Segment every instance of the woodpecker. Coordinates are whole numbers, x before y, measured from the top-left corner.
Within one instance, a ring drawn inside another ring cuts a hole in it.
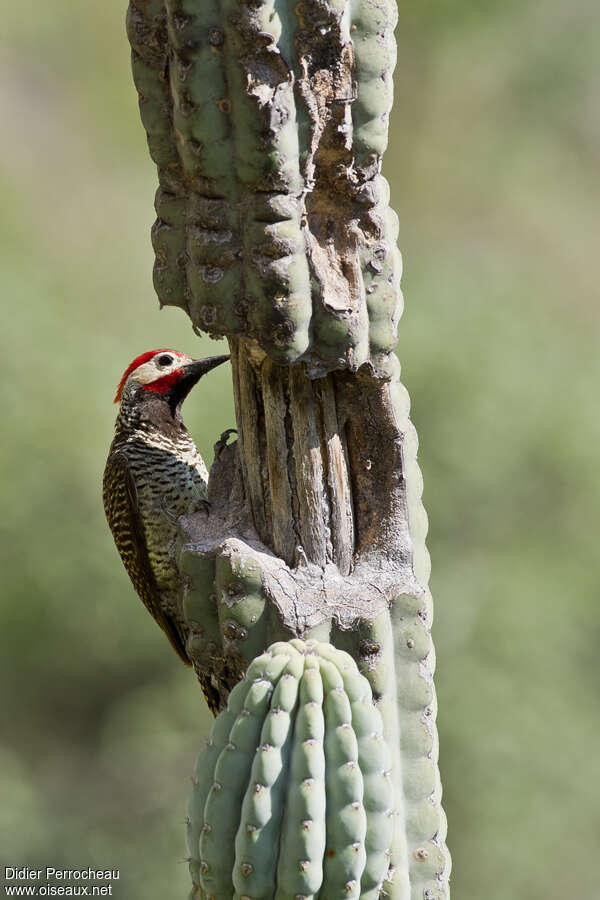
[[[182,616],[178,601],[180,581],[173,554],[178,518],[195,510],[206,503],[208,474],[205,464],[183,422],[181,408],[186,396],[203,375],[229,359],[228,355],[195,360],[178,351],[164,349],[145,352],[134,360],[125,371],[117,389],[115,400],[120,405],[103,479],[103,502],[107,520],[122,561],[137,593],[184,663],[191,665],[185,647]],[[207,678],[197,673],[210,709],[215,714],[220,700]]]

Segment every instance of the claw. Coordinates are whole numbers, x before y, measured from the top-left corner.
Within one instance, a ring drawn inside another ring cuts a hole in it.
[[[231,428],[224,431],[221,435],[219,439],[214,446],[214,450],[215,456],[219,455],[227,445],[228,440],[230,435],[234,433],[237,434],[237,429]]]

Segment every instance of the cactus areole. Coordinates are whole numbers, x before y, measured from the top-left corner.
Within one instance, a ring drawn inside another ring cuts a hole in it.
[[[371,687],[349,655],[326,643],[294,641],[274,644],[250,664],[245,680],[233,688],[227,708],[216,720],[208,746],[198,759],[189,809],[188,839],[192,874],[197,896],[271,898],[345,897],[366,900],[376,900],[389,870],[394,811],[394,789],[391,777],[391,754],[384,738],[382,717],[373,704]]]
[[[369,360],[375,369],[395,345],[401,298],[397,218],[388,205],[390,189],[379,171],[392,100],[392,74],[395,61],[395,2],[354,2],[203,0],[132,0],[127,25],[133,50],[133,70],[150,151],[160,173],[153,241],[156,257],[153,280],[161,303],[185,308],[197,328],[214,335],[252,337],[273,360],[286,365],[303,359],[315,374],[342,368],[354,370]]]
[[[154,282],[161,304],[183,307],[196,330],[229,339],[238,440],[216,444],[205,509],[180,518],[177,543],[168,549],[182,576],[176,615],[186,654],[221,710],[197,787],[191,829],[202,829],[192,849],[196,897],[232,898],[385,897],[395,900],[441,900],[448,897],[449,859],[437,761],[429,567],[416,438],[394,348],[402,305],[397,222],[381,167],[392,100],[396,11],[394,0],[131,0],[128,17],[134,77],[151,155],[158,168],[157,219],[151,234],[155,252]],[[352,694],[339,651],[349,654],[372,693]],[[383,735],[386,776],[372,772],[368,733]],[[389,820],[379,803],[382,792],[394,798]],[[316,823],[304,832],[300,821]]]

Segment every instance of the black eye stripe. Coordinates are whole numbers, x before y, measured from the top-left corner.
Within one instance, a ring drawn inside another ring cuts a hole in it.
[[[170,365],[173,361],[173,357],[169,355],[165,354],[164,354],[159,357],[157,361],[159,365],[164,366]]]

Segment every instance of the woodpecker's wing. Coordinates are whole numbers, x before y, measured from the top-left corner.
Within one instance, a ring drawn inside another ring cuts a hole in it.
[[[175,651],[186,665],[190,665],[181,636],[175,624],[161,609],[159,590],[150,563],[142,520],[139,512],[137,491],[127,458],[123,453],[114,452],[109,455],[104,474],[103,485],[103,500],[107,520],[122,561],[136,591],[146,607],[166,635]]]

